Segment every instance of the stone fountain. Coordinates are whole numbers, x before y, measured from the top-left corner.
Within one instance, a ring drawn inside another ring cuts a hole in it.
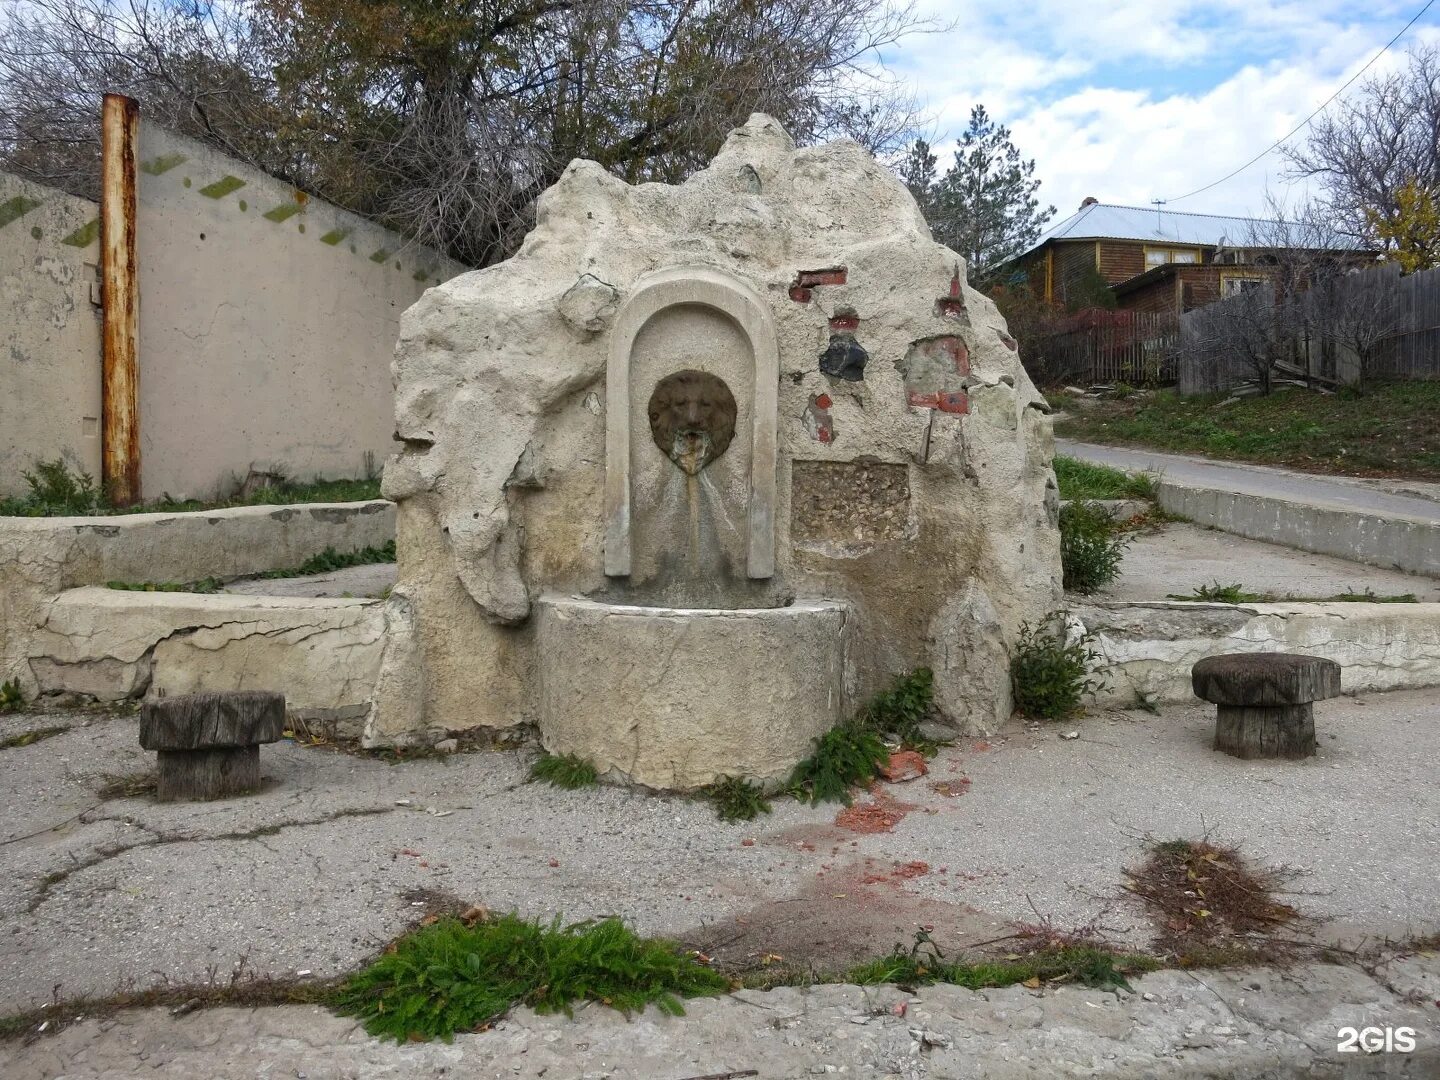
[[[387,604],[388,647],[365,738],[373,745],[441,738],[443,732],[533,724],[550,751],[579,753],[612,778],[660,788],[690,789],[729,775],[777,783],[820,735],[898,673],[931,666],[940,710],[962,732],[993,731],[1010,713],[1007,651],[1021,624],[1050,612],[1061,595],[1048,407],[1027,378],[995,305],[967,285],[960,258],[934,241],[905,186],[851,141],[798,150],[774,120],[758,115],[732,133],[710,166],[681,185],[628,185],[591,162],[577,160],[539,201],[537,224],[513,259],[432,289],[404,315],[395,365],[397,453],[386,466],[384,492],[398,504],[399,582]]]

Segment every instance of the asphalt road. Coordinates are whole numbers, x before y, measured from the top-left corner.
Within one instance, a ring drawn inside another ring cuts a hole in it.
[[[1057,438],[1057,452],[1078,459],[1125,470],[1154,472],[1181,484],[1387,516],[1440,523],[1440,495],[1435,484],[1325,476],[1270,467],[1156,452],[1148,449],[1106,446]]]

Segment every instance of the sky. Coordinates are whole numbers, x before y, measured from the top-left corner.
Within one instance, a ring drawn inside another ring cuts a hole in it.
[[[1283,156],[1274,152],[1235,178],[1191,198],[1179,198],[1240,166],[1293,128],[1377,53],[1425,4],[1420,0],[919,0],[920,11],[950,28],[906,39],[883,57],[891,73],[911,85],[931,121],[942,171],[975,102],[1012,129],[1013,140],[1026,158],[1035,158],[1042,202],[1057,206],[1053,224],[1072,214],[1087,195],[1105,202],[1141,206],[1165,198],[1170,210],[1243,215],[1262,214],[1268,192],[1289,203],[1305,199],[1308,187],[1289,178]],[[1437,2],[1370,72],[1404,65],[1406,46],[1420,43],[1440,46],[1440,7]]]

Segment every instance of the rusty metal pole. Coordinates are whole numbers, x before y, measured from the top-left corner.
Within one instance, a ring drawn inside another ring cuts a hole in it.
[[[141,499],[138,385],[138,328],[139,300],[136,253],[136,158],[139,116],[138,102],[122,95],[105,94],[102,107],[101,238],[101,265],[103,320],[102,391],[102,481],[110,501],[117,506],[131,506]]]

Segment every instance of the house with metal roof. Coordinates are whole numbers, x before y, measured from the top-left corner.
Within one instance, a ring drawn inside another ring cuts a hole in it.
[[[1026,284],[1048,302],[1071,311],[1098,305],[1108,290],[1121,308],[1142,311],[1187,311],[1244,290],[1261,286],[1271,275],[1279,254],[1273,239],[1311,231],[1267,220],[1105,204],[1088,197],[1076,213],[1047,230],[1032,248],[1013,259],[1001,275],[1007,286]],[[1350,239],[1334,234],[1307,238],[1309,250],[1326,252],[1341,260],[1359,262],[1374,258]]]

